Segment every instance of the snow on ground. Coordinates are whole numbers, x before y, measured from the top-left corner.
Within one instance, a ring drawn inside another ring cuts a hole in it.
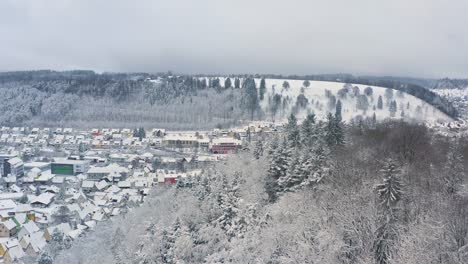
[[[327,105],[329,100],[326,95],[326,90],[330,91],[336,98],[341,100],[343,106],[342,111],[343,120],[348,121],[357,116],[370,117],[375,113],[378,120],[390,118],[390,113],[388,105],[385,98],[385,87],[370,86],[373,91],[373,95],[368,97],[369,107],[367,111],[357,109],[356,105],[357,101],[356,97],[350,96],[352,92],[347,94],[347,98],[341,99],[337,96],[337,92],[344,87],[345,83],[317,81],[310,81],[310,86],[304,89],[304,94],[309,101],[310,105],[309,110],[315,113],[318,118],[324,119],[330,111],[334,114],[334,109],[328,109]],[[393,99],[397,104],[397,110],[395,118],[401,118],[401,112],[403,108],[405,118],[412,118],[430,123],[441,121],[450,121],[451,118],[431,105],[411,95],[404,93],[400,97],[395,89]],[[297,96],[301,94],[301,89],[303,86],[303,80],[266,79],[267,91],[268,95],[264,97],[267,98],[275,92],[293,99],[292,104],[294,106]],[[377,109],[378,96],[382,96],[383,102],[383,110]],[[359,86],[360,94],[364,94],[364,90],[368,85],[351,84],[352,87]],[[290,88],[286,90],[282,88],[284,80],[289,82]],[[268,100],[264,100],[261,107],[265,110],[268,105]],[[260,85],[260,79],[256,79],[257,87]],[[422,112],[416,111],[419,105]]]
[[[349,121],[357,116],[370,117],[375,113],[377,120],[382,120],[391,117],[388,104],[385,95],[386,88],[382,87],[357,84],[351,84],[351,87],[358,87],[362,95],[366,87],[371,87],[373,91],[373,95],[368,97],[369,106],[367,111],[356,109],[357,99],[350,91],[345,99],[339,98],[337,92],[345,86],[346,83],[321,81],[310,81],[310,87],[302,89],[304,80],[278,79],[266,79],[266,91],[265,98],[260,104],[266,115],[266,119],[271,121],[274,118],[270,115],[268,98],[276,93],[283,95],[281,96],[291,98],[289,106],[282,114],[282,118],[277,115],[275,119],[276,122],[283,122],[287,118],[296,102],[297,97],[303,92],[305,96],[309,101],[307,108],[296,114],[299,119],[304,118],[308,112],[313,112],[318,119],[325,119],[329,112],[336,112],[328,107],[329,98],[325,95],[327,90],[338,99],[342,101],[342,116],[344,121]],[[454,121],[453,119],[430,104],[405,92],[400,97],[397,90],[393,90],[393,99],[397,104],[397,111],[393,118],[400,119],[402,110],[404,111],[404,118],[422,121],[431,124]],[[382,96],[383,102],[383,109],[377,109],[378,96]],[[282,86],[285,80],[290,84],[290,89],[283,89]],[[225,85],[224,84],[225,77],[219,77],[221,86]],[[260,85],[260,78],[255,78],[257,89]],[[233,87],[235,78],[231,78]]]

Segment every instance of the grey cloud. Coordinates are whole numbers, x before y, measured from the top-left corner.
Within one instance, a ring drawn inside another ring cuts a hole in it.
[[[173,0],[169,1],[153,0],[128,1],[120,0],[48,0],[3,0],[0,4],[0,71],[31,69],[92,69],[100,71],[140,71],[153,72],[170,70],[189,73],[269,73],[302,74],[345,72],[360,74],[396,75],[430,77],[468,77],[468,17],[464,14],[468,8],[468,1],[416,0],[373,1],[365,0],[268,1],[264,0]]]

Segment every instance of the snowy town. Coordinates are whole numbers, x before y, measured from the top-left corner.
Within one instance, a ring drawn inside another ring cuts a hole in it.
[[[3,263],[14,263],[22,258],[38,256],[53,236],[61,236],[70,243],[75,239],[94,227],[99,222],[124,213],[143,202],[151,189],[178,183],[199,175],[211,164],[225,159],[227,154],[237,152],[250,137],[260,132],[267,132],[275,129],[271,124],[263,122],[247,126],[241,129],[202,131],[167,131],[163,129],[102,129],[78,130],[70,128],[48,128],[4,127],[0,128],[0,173],[1,177],[0,198],[0,256]]]

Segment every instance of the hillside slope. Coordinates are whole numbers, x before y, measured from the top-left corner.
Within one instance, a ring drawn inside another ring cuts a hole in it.
[[[296,100],[299,95],[303,93],[310,103],[302,113],[309,111],[313,112],[320,118],[324,119],[329,112],[335,113],[335,109],[336,101],[340,100],[342,104],[342,112],[343,120],[349,121],[357,116],[370,117],[375,113],[377,120],[393,117],[390,109],[390,102],[395,101],[397,106],[395,114],[393,118],[401,118],[414,119],[427,122],[450,121],[450,117],[434,107],[420,99],[406,93],[390,90],[392,93],[386,97],[386,92],[387,88],[355,84],[348,85],[344,83],[334,82],[310,81],[310,87],[304,88],[302,80],[266,79],[268,97],[275,93],[279,93],[284,97],[294,98]],[[383,106],[381,110],[378,107],[378,96],[382,97]],[[283,85],[286,80],[289,84],[290,88],[284,90]],[[359,105],[358,101],[363,98],[362,95],[366,97],[363,104]],[[339,94],[344,91],[343,87],[347,87],[348,91],[340,96]],[[268,103],[264,102],[261,107],[268,108]],[[370,87],[372,92],[365,93],[365,89]],[[294,105],[290,105],[290,110],[292,109]],[[259,79],[255,80],[260,83]]]

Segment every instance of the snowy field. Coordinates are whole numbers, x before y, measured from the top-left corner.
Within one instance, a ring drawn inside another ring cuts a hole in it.
[[[343,120],[350,120],[359,115],[372,117],[374,112],[378,121],[390,117],[390,113],[388,105],[385,98],[385,92],[386,88],[371,86],[374,95],[369,96],[369,106],[368,111],[358,110],[356,106],[357,101],[356,97],[352,97],[348,94],[347,98],[343,99],[338,98],[337,92],[344,87],[345,83],[316,81],[310,81],[310,87],[304,89],[304,94],[309,101],[312,105],[310,110],[316,114],[318,118],[325,118],[329,111],[326,106],[328,101],[325,90],[328,90],[342,102],[343,106],[342,110]],[[411,95],[404,93],[400,98],[397,94],[395,90],[393,98],[397,103],[397,110],[395,118],[400,118],[402,108],[406,117],[421,120],[432,123],[439,121],[449,121],[450,117],[440,111],[431,105]],[[290,96],[295,100],[300,93],[303,86],[303,80],[287,80],[291,87],[287,90],[283,89],[282,85],[285,80],[275,79],[268,79],[266,82],[268,94],[272,94],[274,89],[276,93],[280,93],[284,96]],[[379,96],[382,96],[383,102],[383,109],[377,109],[377,101]],[[367,85],[358,85],[352,84],[353,87],[358,86],[362,95]],[[419,105],[422,111],[420,114],[416,110]],[[257,80],[259,86],[261,80]],[[264,101],[263,107],[267,107]],[[320,102],[318,106],[315,102]]]
[[[268,114],[269,102],[268,98],[272,96],[276,93],[291,99],[286,111],[283,114],[283,119],[288,116],[296,102],[296,98],[303,92],[309,103],[306,109],[298,112],[298,118],[303,118],[308,112],[312,112],[316,115],[318,119],[325,119],[327,114],[330,112],[334,113],[334,108],[329,108],[329,98],[326,94],[328,89],[329,94],[334,96],[342,102],[342,112],[343,120],[348,121],[358,116],[367,117],[372,117],[375,112],[377,121],[392,117],[389,108],[390,100],[386,100],[385,93],[386,87],[371,86],[373,93],[368,99],[369,106],[366,112],[357,108],[357,99],[350,91],[345,98],[341,98],[337,95],[338,91],[344,87],[345,83],[336,82],[314,81],[310,81],[310,86],[303,89],[303,80],[266,79],[266,91],[265,98],[261,103],[262,108],[266,114],[267,121],[273,118]],[[393,118],[397,119],[402,118],[402,110],[405,119],[413,119],[429,123],[449,122],[453,119],[436,108],[420,99],[406,93],[400,93],[396,90],[393,90],[393,99],[397,104],[397,110]],[[357,84],[351,84],[352,87],[359,87],[360,94],[364,94],[364,89],[370,86]],[[383,108],[378,110],[377,105],[379,95],[383,98]],[[283,81],[289,82],[290,89],[283,89]],[[257,88],[260,86],[260,78],[255,79]],[[222,86],[225,78],[219,78]],[[234,84],[234,78],[230,79]],[[276,121],[280,121],[277,116]]]

